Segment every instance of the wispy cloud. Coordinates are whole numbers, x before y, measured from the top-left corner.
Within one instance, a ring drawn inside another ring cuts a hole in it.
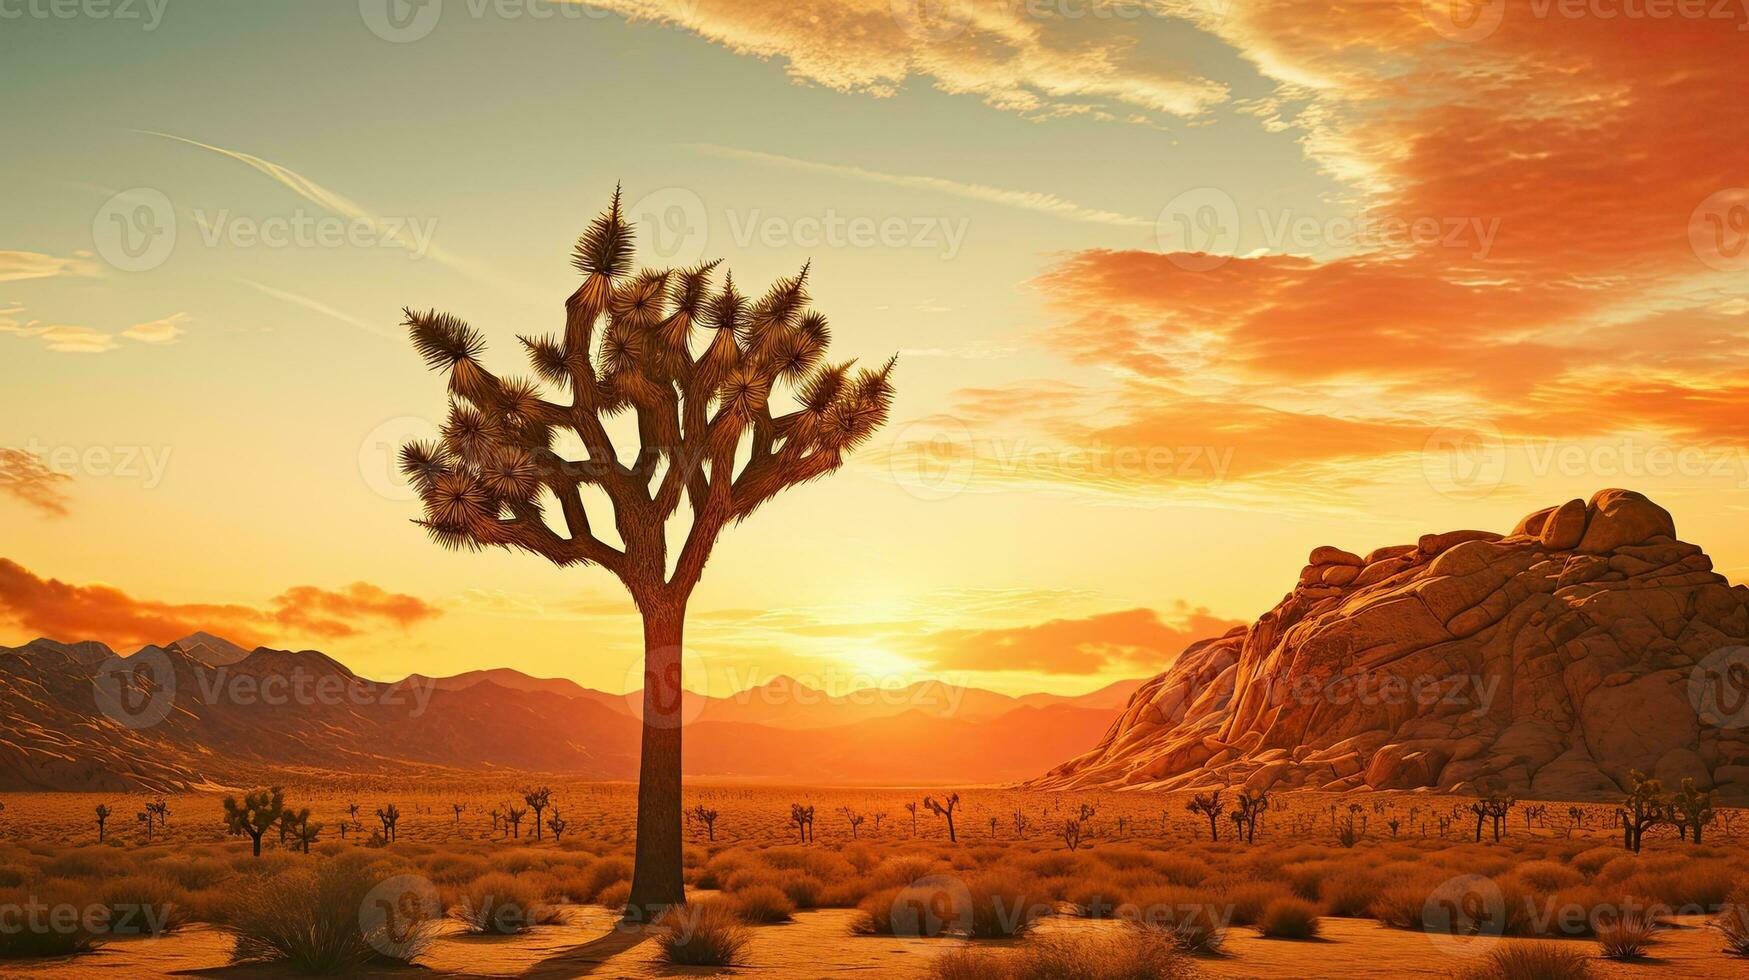
[[[180,312],[155,320],[139,323],[117,333],[80,325],[48,323],[38,320],[19,320],[14,315],[24,313],[23,307],[0,308],[0,333],[37,340],[51,351],[61,353],[105,353],[120,348],[119,337],[146,344],[159,345],[174,342],[182,333],[182,326],[190,320],[189,314]]]
[[[145,130],[141,132],[204,149],[244,164],[275,181],[310,202],[336,215],[368,224],[377,235],[416,255],[425,255],[446,266],[481,280],[507,285],[477,263],[424,240],[415,233],[412,222],[390,219],[374,213],[361,204],[290,168],[251,154],[168,133]]]
[[[396,336],[393,332],[383,327],[339,310],[316,299],[276,288],[253,280],[241,279],[240,281],[269,296],[310,310],[378,336],[391,339]]]
[[[741,159],[901,187],[933,191],[1012,208],[1042,213],[1073,221],[1129,228],[1154,228],[1155,221],[1083,206],[1048,193],[1007,189],[928,176],[885,173],[855,166],[817,162],[757,151],[707,144],[695,144],[696,149],[719,156]]]
[[[67,499],[62,486],[71,480],[70,476],[50,469],[38,456],[21,449],[0,447],[0,495],[10,496],[52,517],[63,517],[68,514]]]
[[[56,277],[94,277],[100,274],[99,266],[87,256],[81,255],[65,258],[35,252],[15,251],[0,251],[0,282],[7,282]]]

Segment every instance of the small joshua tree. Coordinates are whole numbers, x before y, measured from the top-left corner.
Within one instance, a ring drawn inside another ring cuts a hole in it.
[[[813,826],[815,815],[815,807],[810,805],[805,807],[799,804],[792,804],[791,822],[797,826],[799,843],[810,843],[813,839]]]
[[[537,840],[542,838],[541,825],[543,811],[551,804],[551,790],[545,786],[537,788],[528,788],[523,791],[524,800],[528,807],[534,814],[535,825]]]
[[[1013,821],[1016,836],[1021,839],[1025,839],[1026,832],[1030,826],[1030,821],[1018,807],[1013,811]]]
[[[841,809],[851,829],[853,840],[857,839],[859,827],[865,822],[865,818],[862,814],[854,812],[847,806]]]
[[[292,839],[306,855],[310,852],[311,846],[317,841],[325,825],[320,822],[311,822],[312,813],[308,807],[295,811],[288,809],[282,813],[281,824],[290,830]]]
[[[449,417],[440,442],[408,444],[400,461],[425,505],[422,523],[441,546],[471,550],[492,546],[531,553],[561,567],[602,566],[620,579],[643,620],[645,655],[636,848],[629,905],[645,913],[684,902],[682,826],[682,647],[687,605],[721,533],[786,490],[833,473],[886,423],[893,396],[891,366],[853,373],[850,365],[825,363],[831,333],[824,317],[809,310],[806,267],[750,303],[726,275],[720,289],[713,282],[716,263],[680,270],[634,270],[633,235],[615,192],[612,207],[594,220],[577,244],[573,261],[584,280],[567,301],[559,336],[522,338],[536,379],[501,378],[483,366],[484,337],[460,319],[439,312],[405,312],[413,343],[430,368],[448,374]],[[623,456],[606,424],[616,416],[633,419],[638,446]],[[566,443],[583,447],[579,460],[559,453]],[[546,499],[556,503],[559,528],[542,509]],[[603,524],[612,524],[617,544],[596,535]],[[787,412],[780,392],[787,385],[796,404]],[[612,510],[610,523],[590,511],[597,506]],[[695,344],[700,326],[710,340]],[[670,540],[684,541],[671,556]]]
[[[1067,847],[1072,852],[1077,850],[1081,844],[1082,838],[1082,827],[1078,820],[1071,818],[1065,821],[1061,833]]]
[[[526,807],[520,808],[511,805],[507,810],[506,823],[513,831],[514,838],[520,838],[520,824],[528,812]]]
[[[155,801],[145,804],[145,811],[148,815],[149,825],[154,819],[160,828],[167,826],[168,810],[168,804],[166,800],[160,798]]]
[[[690,811],[694,819],[704,824],[708,840],[714,841],[714,824],[719,815],[717,810],[708,808],[701,804]]]
[[[241,801],[234,797],[226,797],[223,803],[228,833],[233,836],[246,836],[251,839],[253,855],[258,858],[261,853],[261,843],[263,835],[278,822],[285,811],[282,787],[273,787],[269,789],[257,789],[247,793]]]
[[[1253,843],[1259,818],[1270,809],[1271,803],[1267,793],[1261,792],[1253,795],[1246,791],[1241,791],[1236,798],[1237,809],[1232,814],[1236,824],[1236,833],[1242,836],[1246,843]]]
[[[1678,819],[1674,820],[1682,837],[1687,840],[1691,829],[1694,844],[1698,845],[1702,843],[1703,828],[1714,821],[1713,796],[1712,791],[1697,791],[1692,778],[1684,778],[1681,787],[1672,800],[1671,810]]]
[[[452,803],[452,807],[454,814],[454,824],[459,827],[459,821],[464,809],[464,804],[460,803]]]
[[[386,807],[376,810],[376,815],[382,825],[382,833],[385,840],[392,843],[396,841],[398,836],[398,823],[402,815],[400,810],[396,804],[390,802]]]
[[[99,843],[103,843],[105,839],[105,828],[107,820],[111,814],[110,808],[103,804],[98,804],[95,808],[95,814],[99,835]]]
[[[957,843],[957,837],[955,828],[954,813],[960,802],[960,795],[956,792],[946,797],[944,801],[938,801],[931,797],[925,797],[924,806],[939,817],[946,819],[951,842]]]
[[[568,822],[561,819],[558,807],[556,805],[552,807],[553,812],[547,823],[553,834],[556,843],[561,841],[563,833],[568,826]]]
[[[1186,806],[1187,811],[1203,815],[1209,823],[1212,841],[1218,841],[1218,819],[1225,810],[1225,805],[1221,802],[1222,790],[1216,790],[1212,794],[1198,793]]]
[[[910,813],[911,827],[911,833],[912,837],[916,837],[917,833],[917,824],[918,804],[914,801],[905,804],[905,809]]]
[[[879,833],[882,823],[887,815],[885,812],[877,812],[873,814],[875,825],[875,833]]]

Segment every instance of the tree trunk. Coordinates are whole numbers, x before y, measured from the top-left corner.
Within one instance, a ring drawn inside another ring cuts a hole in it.
[[[634,876],[626,917],[645,922],[666,907],[684,903],[682,835],[682,657],[684,608],[644,608],[645,648],[644,698]]]

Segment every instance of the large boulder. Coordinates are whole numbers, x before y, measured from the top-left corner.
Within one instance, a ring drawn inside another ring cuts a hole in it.
[[[1590,499],[1544,508],[1518,522],[1511,536],[1471,530],[1424,535],[1416,544],[1375,549],[1363,559],[1335,548],[1318,548],[1295,590],[1249,628],[1198,644],[1140,690],[1101,744],[1029,784],[1040,788],[1121,787],[1133,790],[1244,787],[1512,792],[1529,799],[1608,799],[1619,795],[1633,770],[1716,789],[1722,800],[1749,801],[1749,732],[1711,727],[1693,705],[1697,666],[1721,649],[1749,645],[1749,589],[1728,584],[1698,547],[1678,541],[1670,513],[1636,492],[1606,489]]]

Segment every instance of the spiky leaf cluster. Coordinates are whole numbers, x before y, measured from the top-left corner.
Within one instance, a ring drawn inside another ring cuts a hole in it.
[[[410,443],[401,452],[401,469],[422,496],[425,526],[437,541],[453,548],[508,547],[538,553],[560,564],[605,564],[634,586],[690,589],[722,525],[745,517],[783,489],[830,473],[886,423],[894,395],[891,360],[877,370],[826,362],[832,332],[825,317],[810,308],[807,266],[751,299],[715,263],[684,269],[632,270],[634,237],[616,193],[611,207],[592,221],[573,254],[583,281],[566,301],[563,329],[554,336],[522,337],[533,377],[501,379],[482,364],[485,342],[477,330],[444,313],[407,311],[405,324],[427,365],[447,375],[450,406],[439,440]],[[623,545],[612,548],[595,537],[579,489],[598,486],[611,501]],[[693,527],[669,581],[663,527],[683,501],[692,511]],[[634,417],[640,444],[635,458],[623,459],[607,434],[607,419]],[[552,450],[559,432],[576,435],[588,453],[584,459],[563,459]],[[548,527],[540,503],[557,499],[569,534]]]

